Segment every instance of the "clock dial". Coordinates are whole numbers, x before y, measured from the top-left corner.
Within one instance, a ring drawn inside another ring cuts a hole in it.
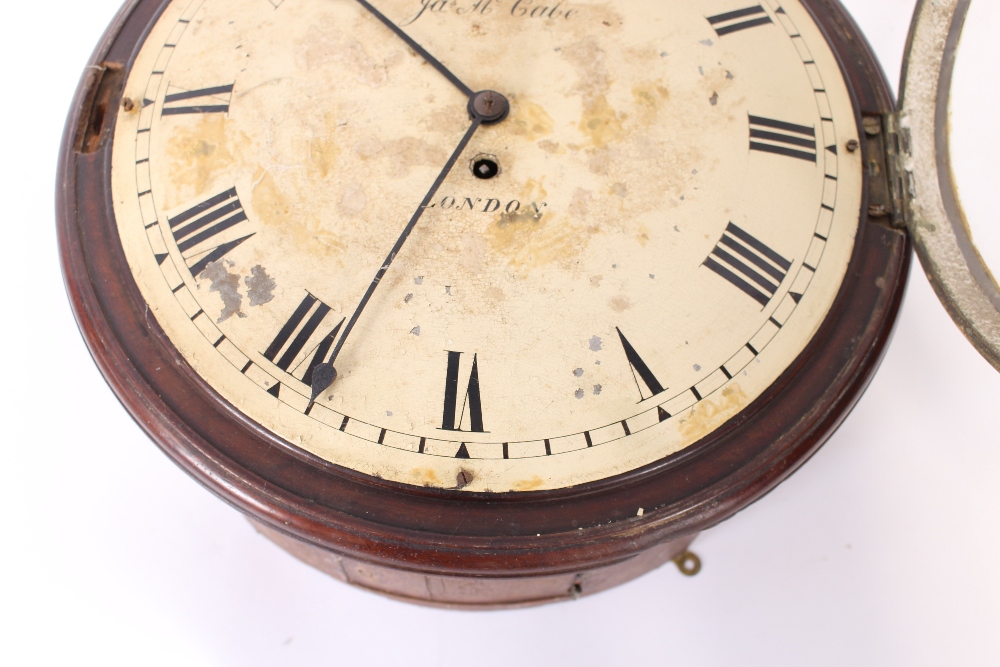
[[[569,487],[633,470],[683,451],[739,414],[786,371],[817,332],[838,293],[853,251],[861,201],[861,156],[842,147],[858,136],[854,108],[838,64],[808,12],[797,2],[592,2],[544,4],[535,0],[380,0],[374,8],[356,0],[178,0],[167,5],[135,57],[111,150],[114,211],[125,254],[145,301],[173,345],[204,380],[238,410],[300,450],[356,471],[407,484],[478,491],[529,491]],[[468,90],[495,92],[469,100]]]

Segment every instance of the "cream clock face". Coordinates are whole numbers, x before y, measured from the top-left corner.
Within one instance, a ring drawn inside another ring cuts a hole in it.
[[[111,151],[114,209],[124,252],[151,314],[189,365],[233,408],[308,455],[367,474],[411,485],[499,492],[557,489],[600,480],[659,461],[701,440],[760,397],[805,349],[831,308],[850,262],[861,206],[861,154],[845,147],[859,136],[855,112],[837,61],[808,12],[795,0],[616,1],[462,0],[308,0],[177,0],[167,5],[139,52],[127,80]],[[497,91],[483,105],[509,103],[509,116],[490,125],[469,109],[470,91]],[[380,13],[452,73],[451,79],[380,19]]]

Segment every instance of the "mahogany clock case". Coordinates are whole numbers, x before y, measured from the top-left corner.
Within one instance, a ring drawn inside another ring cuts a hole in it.
[[[890,227],[886,217],[869,217],[869,198],[879,198],[881,135],[862,137],[861,145],[867,170],[857,240],[846,278],[831,311],[809,346],[767,392],[722,428],[682,452],[643,469],[579,487],[553,491],[489,494],[412,487],[365,476],[320,460],[284,442],[245,417],[215,393],[178,354],[148,310],[129,271],[119,240],[110,197],[111,145],[124,81],[143,38],[167,3],[163,0],[134,0],[123,7],[96,50],[79,87],[64,133],[57,188],[57,225],[65,281],[77,322],[96,363],[126,409],[166,454],[209,489],[294,548],[422,577],[471,578],[507,583],[527,577],[539,581],[558,575],[580,582],[578,575],[603,567],[624,566],[633,576],[662,562],[627,561],[663,543],[681,544],[761,497],[801,465],[825,442],[858,400],[881,360],[900,306],[912,254],[906,233]],[[879,119],[893,110],[893,99],[882,71],[852,19],[836,0],[803,0],[837,56],[854,99],[859,129],[865,118]],[[500,603],[541,601],[553,597],[522,590],[517,599],[491,600]],[[577,583],[561,598],[595,591]],[[412,597],[432,602],[430,592]]]

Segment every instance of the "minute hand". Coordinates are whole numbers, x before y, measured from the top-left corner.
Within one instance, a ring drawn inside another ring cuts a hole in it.
[[[317,397],[331,385],[337,376],[334,364],[348,337],[382,279],[436,193],[476,131],[484,121],[478,116],[473,118],[471,125],[450,157],[385,259],[348,322],[334,349],[329,362],[318,364],[313,371],[312,395],[307,412],[311,408]]]
[[[415,41],[398,26],[387,18],[366,0],[357,0],[360,4],[403,40],[427,62],[435,68],[461,91],[467,98],[471,98],[474,94],[472,90],[440,62]]]

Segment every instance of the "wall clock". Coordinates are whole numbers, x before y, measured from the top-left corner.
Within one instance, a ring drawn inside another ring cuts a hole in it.
[[[168,455],[292,554],[344,581],[404,600],[462,608],[535,604],[599,592],[674,559],[689,574],[698,562],[686,549],[696,535],[759,498],[807,460],[843,420],[873,375],[893,329],[914,243],[938,292],[971,341],[998,367],[999,290],[966,231],[943,149],[951,59],[969,2],[922,3],[915,21],[903,112],[898,114],[880,69],[848,15],[834,0],[697,3],[353,0],[138,0],[126,4],[95,53],[67,122],[59,185],[59,229],[69,296],[92,355],[126,408]]]

